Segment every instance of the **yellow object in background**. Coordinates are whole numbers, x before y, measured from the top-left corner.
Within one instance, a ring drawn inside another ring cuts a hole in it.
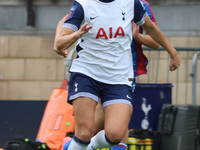
[[[152,141],[153,143],[152,139],[149,138],[141,139],[133,137],[129,137],[128,140],[128,144],[127,142],[128,148],[128,150],[152,150]]]
[[[128,140],[127,146],[127,150],[152,150],[152,146],[153,140],[149,138],[141,139],[133,137],[129,137]],[[110,150],[110,148],[103,148],[101,149],[96,149],[99,150]]]
[[[152,146],[153,140],[149,138],[147,138],[142,141],[142,142],[144,146],[145,149],[143,150],[152,150]]]
[[[137,150],[137,146],[138,142],[139,139],[133,137],[129,137],[128,140],[128,144],[127,142],[128,148],[128,150]]]

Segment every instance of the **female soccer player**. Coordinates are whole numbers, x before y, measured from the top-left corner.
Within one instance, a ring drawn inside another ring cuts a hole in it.
[[[132,102],[131,86],[133,74],[131,48],[130,46],[132,41],[132,19],[137,25],[141,25],[150,36],[165,49],[166,49],[170,56],[170,71],[172,71],[179,67],[180,63],[180,59],[175,49],[169,43],[166,38],[156,25],[152,23],[146,12],[142,3],[138,0],[76,0],[71,9],[70,14],[64,24],[61,33],[55,40],[55,47],[57,52],[61,54],[78,39],[81,38],[81,42],[77,46],[78,57],[73,61],[69,70],[71,73],[69,84],[69,93],[68,102],[73,104],[76,125],[75,128],[75,135],[69,147],[69,150],[91,150],[106,147],[110,147],[120,142],[126,131],[131,117],[131,100]],[[96,106],[98,102],[99,98],[101,98],[105,116],[105,130],[100,131],[98,134],[91,139],[94,125],[94,115]]]

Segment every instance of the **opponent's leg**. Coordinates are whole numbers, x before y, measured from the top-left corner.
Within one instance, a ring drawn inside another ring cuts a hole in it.
[[[95,120],[93,132],[93,137],[95,135],[100,131],[104,129],[104,114],[102,106],[100,100],[96,108],[95,113]]]

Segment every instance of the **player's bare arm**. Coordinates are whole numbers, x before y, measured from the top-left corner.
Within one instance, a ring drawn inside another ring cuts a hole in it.
[[[82,25],[79,30],[75,32],[75,31],[69,28],[62,28],[61,32],[55,40],[55,46],[58,51],[62,51],[67,49],[77,41],[81,36],[89,31],[92,27],[93,26],[88,26],[88,24],[86,23]]]
[[[69,16],[67,15],[63,17],[59,22],[56,29],[55,40],[56,41],[58,37],[61,32],[62,28],[62,26],[67,18]],[[54,50],[56,52],[58,52],[56,53],[66,58],[68,53],[67,49],[62,51],[58,51],[56,45],[54,41],[53,51]]]
[[[56,40],[61,32],[62,28],[62,27],[64,23],[68,16],[68,14],[62,18],[58,23],[56,30],[55,38]],[[55,46],[54,45],[54,47],[55,47]]]
[[[170,66],[170,71],[174,71],[176,69],[180,66],[181,60],[177,53],[178,52],[174,49],[165,36],[155,24],[150,20],[149,16],[146,16],[145,18],[145,22],[142,26],[146,32],[147,33],[158,43],[169,53],[170,57],[170,63],[169,68]]]
[[[158,49],[160,45],[151,38],[152,37],[146,34],[147,35],[145,35],[139,32],[139,26],[137,25],[133,22],[132,23],[132,27],[133,37],[140,43],[146,46],[154,49]]]

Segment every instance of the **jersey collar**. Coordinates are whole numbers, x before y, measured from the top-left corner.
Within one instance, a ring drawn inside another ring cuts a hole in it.
[[[113,2],[115,0],[98,0],[105,3]]]

